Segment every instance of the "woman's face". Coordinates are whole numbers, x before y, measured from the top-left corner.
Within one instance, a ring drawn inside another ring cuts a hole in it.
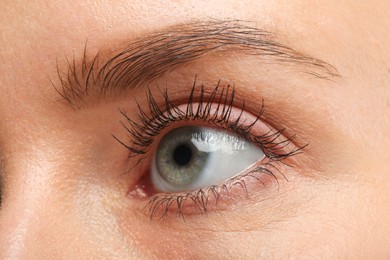
[[[386,258],[390,256],[390,165],[390,32],[390,4],[388,0],[362,1],[97,1],[5,1],[0,11],[0,155],[1,197],[0,220],[0,259],[39,259],[232,258]]]

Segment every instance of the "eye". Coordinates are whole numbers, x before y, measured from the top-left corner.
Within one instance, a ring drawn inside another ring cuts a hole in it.
[[[150,214],[150,219],[156,216],[163,217],[175,211],[179,217],[196,213],[208,212],[212,204],[218,207],[218,200],[232,198],[243,190],[246,198],[250,190],[269,189],[275,184],[279,185],[279,177],[287,179],[278,166],[289,165],[285,160],[299,153],[304,146],[298,148],[292,141],[293,137],[285,138],[284,129],[276,130],[263,121],[264,105],[262,101],[257,112],[251,113],[246,110],[244,96],[237,99],[235,90],[230,85],[222,86],[219,81],[214,89],[206,89],[203,85],[196,89],[196,78],[189,95],[182,97],[186,94],[168,94],[168,88],[163,91],[148,91],[145,104],[137,103],[139,111],[132,111],[133,116],[129,116],[124,109],[120,111],[126,120],[122,123],[127,133],[127,142],[113,137],[129,151],[130,172],[135,172],[139,179],[128,191],[130,197],[144,203],[144,212]]]
[[[243,171],[265,157],[264,153],[261,149],[240,137],[222,130],[217,130],[213,128],[187,126],[172,130],[163,137],[158,146],[152,162],[151,171],[151,181],[157,191],[162,192],[177,192],[193,190],[219,184]]]

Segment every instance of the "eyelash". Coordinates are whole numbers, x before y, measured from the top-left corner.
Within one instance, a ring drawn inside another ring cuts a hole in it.
[[[185,201],[190,201],[201,212],[207,212],[210,196],[214,196],[215,200],[219,200],[224,192],[228,194],[229,189],[234,186],[240,186],[245,192],[248,198],[248,194],[245,179],[250,176],[265,185],[256,174],[261,173],[273,177],[279,185],[278,179],[274,173],[275,170],[288,180],[278,169],[277,162],[290,166],[283,161],[287,158],[299,154],[306,145],[301,147],[295,147],[289,151],[284,151],[294,138],[294,136],[280,141],[280,136],[284,134],[284,129],[273,132],[271,130],[266,133],[259,135],[252,134],[252,128],[264,114],[264,99],[254,121],[248,124],[242,118],[245,108],[245,101],[242,102],[239,115],[234,121],[230,120],[231,112],[234,107],[236,95],[235,89],[229,85],[222,87],[220,80],[211,93],[207,95],[204,85],[200,85],[199,96],[195,97],[196,88],[196,77],[186,104],[184,111],[172,102],[169,96],[167,87],[163,92],[159,89],[164,101],[162,110],[150,88],[147,93],[148,111],[147,113],[137,101],[138,111],[136,117],[139,122],[129,117],[124,109],[119,110],[128,124],[121,122],[128,134],[128,144],[113,136],[117,141],[130,151],[129,157],[140,157],[137,162],[138,165],[144,160],[156,138],[163,130],[176,122],[187,121],[202,121],[210,125],[228,130],[242,138],[259,146],[265,154],[268,161],[246,173],[235,176],[222,185],[215,185],[201,189],[179,194],[171,193],[155,194],[148,202],[143,210],[149,213],[152,220],[160,211],[160,220],[169,214],[170,208],[175,207],[180,218],[184,218],[183,209]],[[218,105],[212,113],[212,104]]]

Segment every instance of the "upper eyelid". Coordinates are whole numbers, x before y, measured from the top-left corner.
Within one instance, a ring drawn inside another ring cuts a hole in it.
[[[259,109],[256,114],[252,114],[252,118],[248,121],[242,117],[244,112],[247,113],[245,106],[245,100],[235,101],[235,89],[230,85],[223,85],[220,80],[211,93],[206,93],[203,85],[197,86],[195,79],[187,101],[184,108],[179,108],[175,103],[181,100],[170,100],[167,88],[164,92],[160,92],[163,102],[158,102],[150,89],[147,93],[147,111],[138,104],[138,113],[129,117],[125,110],[119,110],[125,119],[125,123],[121,123],[126,130],[130,143],[123,142],[114,135],[114,138],[121,144],[130,151],[130,157],[136,157],[141,155],[137,164],[144,160],[147,155],[155,137],[174,122],[181,121],[193,121],[202,120],[209,124],[224,128],[245,139],[257,143],[269,143],[274,145],[277,139],[284,134],[284,129],[280,130],[272,130],[274,128],[266,124],[261,124],[263,128],[258,135],[253,135],[252,129],[262,117],[264,110],[264,99],[258,107]],[[275,147],[270,150],[265,146],[261,146],[267,157],[277,159],[283,159],[283,157],[273,151]],[[284,154],[285,157],[298,153],[307,145],[305,144],[290,151]],[[296,136],[288,137],[281,143],[284,147],[290,144]],[[241,111],[234,117],[230,117],[233,108]],[[211,104],[216,104],[216,107],[211,110]]]
[[[102,56],[98,54],[90,61],[87,57],[87,50],[85,46],[82,62],[68,61],[68,70],[64,73],[58,68],[59,85],[53,84],[60,95],[70,104],[76,107],[81,107],[87,105],[87,97],[96,95],[98,100],[110,93],[114,95],[139,86],[145,86],[151,81],[180,66],[216,51],[239,51],[244,54],[266,56],[280,63],[291,63],[305,67],[307,72],[321,78],[327,79],[340,76],[335,67],[321,60],[299,52],[277,41],[276,35],[252,26],[248,22],[226,20],[228,21],[212,21],[188,23],[170,27],[154,34],[145,36],[127,45],[123,50],[116,52],[113,57],[101,61]]]

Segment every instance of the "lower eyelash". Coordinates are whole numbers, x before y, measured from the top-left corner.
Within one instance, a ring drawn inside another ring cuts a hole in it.
[[[180,108],[169,99],[168,89],[158,91],[164,99],[163,110],[159,105],[150,89],[147,93],[148,111],[145,111],[138,102],[138,108],[137,121],[129,117],[124,109],[120,110],[127,123],[122,123],[128,134],[129,140],[128,145],[114,136],[113,137],[131,152],[129,157],[139,157],[138,163],[145,159],[156,137],[167,127],[176,122],[185,121],[203,121],[214,126],[229,130],[248,141],[256,144],[262,149],[269,161],[247,173],[239,175],[230,179],[224,184],[179,194],[172,193],[158,194],[152,197],[144,208],[152,217],[160,213],[160,218],[165,217],[172,207],[176,208],[179,217],[183,217],[183,204],[190,200],[200,212],[206,212],[210,196],[214,196],[217,201],[224,191],[227,195],[230,188],[239,185],[247,194],[245,177],[251,177],[261,182],[256,173],[268,174],[278,182],[277,176],[272,172],[275,170],[281,173],[275,164],[279,162],[283,163],[286,158],[299,154],[304,147],[296,147],[289,151],[284,151],[291,142],[294,136],[282,141],[279,140],[285,129],[274,132],[270,131],[264,134],[258,135],[252,134],[252,128],[264,113],[264,104],[263,100],[258,114],[253,122],[248,123],[241,117],[245,111],[245,102],[242,102],[239,115],[236,119],[232,120],[231,115],[235,102],[235,89],[229,85],[222,87],[220,80],[211,93],[206,94],[203,84],[199,90],[199,96],[195,98],[196,86],[196,77],[184,110]],[[213,112],[211,108],[214,103],[217,107]]]
[[[158,194],[152,197],[146,205],[143,210],[150,215],[150,221],[154,218],[161,219],[167,216],[171,208],[176,208],[176,215],[180,218],[185,219],[185,214],[183,213],[184,205],[188,200],[200,213],[207,213],[209,204],[211,199],[215,200],[216,206],[224,193],[229,196],[229,191],[232,187],[237,186],[241,188],[245,193],[246,197],[249,198],[249,194],[247,188],[245,179],[250,177],[262,183],[265,188],[265,183],[260,178],[256,176],[260,173],[266,174],[275,179],[277,183],[279,183],[277,177],[270,170],[263,166],[259,166],[254,169],[244,174],[238,175],[230,179],[226,183],[219,185],[215,185],[185,193],[179,194],[170,193]],[[271,165],[271,162],[267,163]]]

